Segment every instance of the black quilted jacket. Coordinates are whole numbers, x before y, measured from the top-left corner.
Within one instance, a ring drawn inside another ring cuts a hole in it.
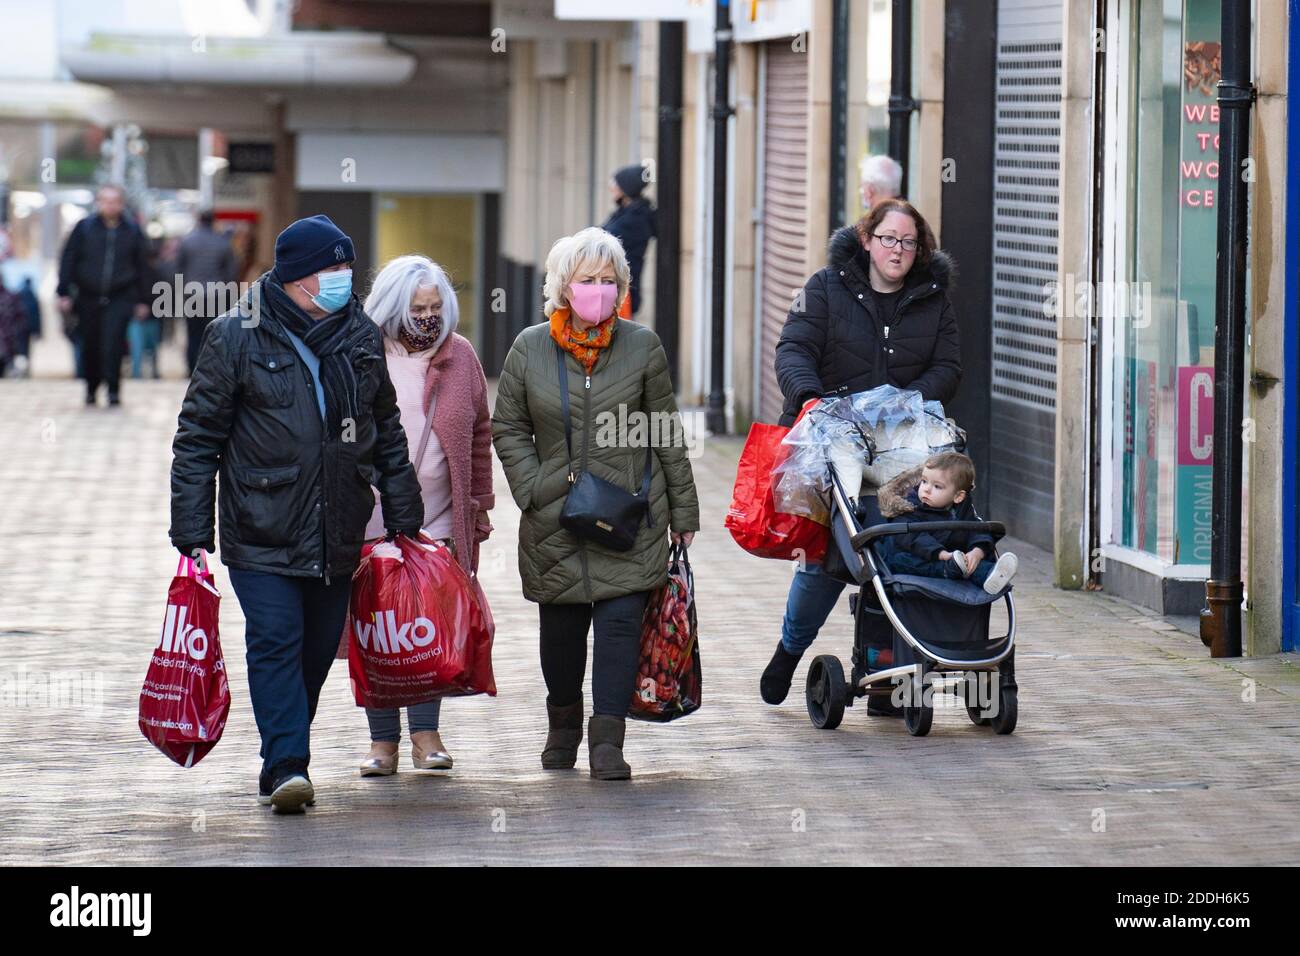
[[[174,546],[213,546],[214,505],[219,501],[221,559],[227,566],[290,576],[349,577],[358,564],[366,527],[374,507],[373,486],[379,487],[385,527],[399,531],[419,527],[424,516],[420,488],[412,466],[393,386],[388,374],[381,334],[352,297],[350,321],[364,324],[371,332],[368,343],[350,354],[357,377],[359,414],[353,428],[335,437],[323,427],[312,375],[267,304],[268,296],[258,296],[262,311],[258,321],[236,309],[209,323],[179,416],[171,475],[171,539]]]
[[[835,393],[854,393],[887,384],[919,390],[925,399],[948,403],[956,392],[961,376],[960,344],[956,317],[946,292],[955,269],[948,254],[936,250],[927,266],[916,265],[906,278],[898,311],[887,326],[878,313],[867,275],[867,257],[852,227],[843,227],[831,237],[827,266],[810,277],[803,290],[803,311],[790,311],[775,351],[775,370],[785,400],[781,424],[789,426],[806,400]]]

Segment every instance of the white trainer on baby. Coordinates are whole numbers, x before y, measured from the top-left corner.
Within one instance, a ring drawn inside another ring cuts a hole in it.
[[[1007,552],[1000,555],[993,569],[985,581],[983,586],[985,591],[991,594],[999,594],[1006,588],[1018,570],[1018,559],[1015,554]]]

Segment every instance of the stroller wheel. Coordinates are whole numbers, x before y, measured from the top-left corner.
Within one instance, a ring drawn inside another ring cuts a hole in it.
[[[806,683],[806,701],[809,717],[815,727],[828,730],[838,727],[843,717],[845,702],[845,680],[842,665],[834,655],[819,655],[810,663]]]
[[[914,736],[924,736],[928,734],[932,726],[934,712],[932,705],[904,706],[904,718],[906,727],[909,733]]]
[[[992,722],[990,717],[984,716],[984,711],[982,707],[978,705],[974,706],[967,705],[966,709],[970,720],[977,726],[987,726]]]
[[[998,713],[992,717],[991,723],[996,735],[1007,735],[1012,733],[1016,726],[1018,718],[1018,698],[1016,689],[1003,687],[1000,691]]]
[[[922,660],[917,665],[916,672],[909,685],[905,683],[902,688],[906,692],[903,714],[907,731],[914,736],[924,736],[929,733],[933,720],[933,685],[926,680],[928,667]]]

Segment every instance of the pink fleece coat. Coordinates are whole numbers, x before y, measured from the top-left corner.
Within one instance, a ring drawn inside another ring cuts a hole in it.
[[[487,385],[484,372],[472,345],[466,338],[453,333],[436,352],[427,370],[423,397],[425,408],[436,389],[437,397],[433,415],[432,428],[446,456],[450,479],[453,516],[452,535],[458,560],[468,574],[478,570],[479,545],[493,530],[486,513],[494,507],[491,422],[487,399]],[[408,434],[407,439],[413,458],[418,448],[421,436]],[[347,657],[347,633],[340,642],[339,657]]]
[[[486,514],[494,506],[491,423],[485,375],[472,344],[462,336],[452,333],[435,354],[426,374],[423,399],[426,408],[436,390],[432,429],[446,455],[450,478],[453,515],[452,534],[458,559],[468,574],[477,571],[480,542],[488,537],[492,529]],[[411,449],[419,449],[420,435],[407,435]]]

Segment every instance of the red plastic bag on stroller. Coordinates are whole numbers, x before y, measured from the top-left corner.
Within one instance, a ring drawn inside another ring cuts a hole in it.
[[[628,717],[647,721],[666,722],[691,713],[700,707],[702,700],[702,683],[693,577],[685,549],[674,546],[671,554],[668,581],[651,594],[643,619],[640,659],[636,686],[628,711]]]
[[[454,558],[450,549],[422,535],[418,542],[399,534],[394,540],[372,543],[363,548],[362,561],[354,575],[347,622],[349,637],[349,673],[357,705],[384,709],[407,706],[438,698],[496,692],[491,663],[493,624],[481,590]]]
[[[186,767],[193,766],[215,746],[223,732],[231,704],[227,675],[218,635],[220,597],[205,561],[182,557],[169,589],[163,628],[146,673],[139,701],[139,726],[146,739],[175,762]]]
[[[739,545],[748,552],[760,557],[820,562],[825,555],[830,529],[806,517],[776,511],[773,494],[772,470],[785,457],[787,450],[781,443],[790,428],[763,423],[753,423],[738,463],[732,503],[725,520],[725,525]]]

